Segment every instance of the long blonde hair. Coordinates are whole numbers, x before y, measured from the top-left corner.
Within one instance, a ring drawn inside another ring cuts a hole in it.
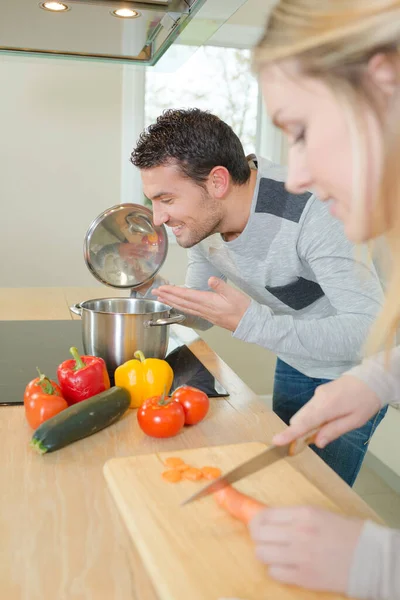
[[[391,269],[384,307],[375,324],[370,338],[375,349],[383,343],[388,347],[392,346],[400,321],[400,95],[396,93],[388,115],[383,119],[372,98],[365,79],[366,68],[371,57],[380,51],[397,59],[400,55],[400,0],[280,0],[271,12],[264,35],[253,52],[253,67],[258,72],[269,63],[295,57],[303,73],[325,81],[342,103],[350,119],[355,143],[355,162],[359,176],[363,174],[363,169],[367,168],[365,143],[363,143],[363,127],[360,121],[360,102],[372,106],[382,125],[382,134],[384,151],[382,173],[372,218],[374,234],[384,233],[390,252]],[[365,187],[359,186],[357,203],[360,218],[365,218],[364,200]],[[356,184],[365,179],[354,176]]]

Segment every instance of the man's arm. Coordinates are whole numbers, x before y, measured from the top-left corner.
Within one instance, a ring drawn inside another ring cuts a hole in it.
[[[329,215],[326,206],[318,204],[311,208],[311,204],[320,201],[313,199],[305,216],[298,242],[298,255],[310,272],[310,278],[318,283],[337,314],[332,316],[307,319],[288,315],[274,315],[269,307],[252,301],[248,309],[234,332],[234,336],[244,341],[256,343],[278,353],[312,359],[329,358],[334,361],[355,361],[361,358],[362,348],[372,323],[381,307],[383,300],[383,291],[373,266],[364,259],[356,260],[356,249],[345,238],[341,224]]]

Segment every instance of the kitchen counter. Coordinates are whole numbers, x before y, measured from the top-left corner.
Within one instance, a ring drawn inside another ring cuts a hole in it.
[[[219,357],[190,329],[174,325],[174,331],[230,393],[229,398],[212,399],[209,416],[201,423],[174,438],[161,441],[146,437],[138,427],[134,411],[129,411],[119,422],[99,433],[57,452],[44,456],[36,455],[28,446],[32,431],[26,423],[22,406],[0,407],[0,436],[1,458],[0,483],[0,598],[12,600],[157,600],[156,595],[108,491],[102,472],[103,464],[112,457],[252,441],[269,443],[273,434],[282,429],[283,424]],[[104,287],[90,288],[32,288],[0,289],[0,320],[55,320],[77,318],[67,309],[71,304],[91,298],[121,295]],[[380,521],[377,515],[332,471],[312,451],[308,449],[293,460],[300,471],[347,514]]]

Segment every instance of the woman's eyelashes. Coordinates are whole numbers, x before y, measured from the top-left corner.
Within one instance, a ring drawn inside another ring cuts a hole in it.
[[[303,127],[294,134],[292,132],[292,140],[291,145],[294,145],[305,142],[305,128]]]
[[[297,144],[305,142],[306,135],[306,131],[305,127],[285,126],[287,127],[282,127],[283,131],[287,135],[290,146],[293,146]]]
[[[305,128],[303,128],[300,132],[295,139],[294,143],[300,143],[305,141],[306,137],[305,133]]]

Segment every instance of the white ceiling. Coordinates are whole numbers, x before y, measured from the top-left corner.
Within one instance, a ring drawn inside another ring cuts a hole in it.
[[[259,27],[261,23],[265,22],[270,11],[274,4],[276,4],[277,0],[247,0],[247,2],[229,19],[228,24],[236,24],[244,26],[250,26]]]
[[[245,4],[239,8],[236,12],[210,39],[208,43],[212,45],[245,48],[250,48],[255,45],[263,33],[264,25],[271,10],[278,0],[248,0]],[[212,2],[219,0],[208,0]]]

